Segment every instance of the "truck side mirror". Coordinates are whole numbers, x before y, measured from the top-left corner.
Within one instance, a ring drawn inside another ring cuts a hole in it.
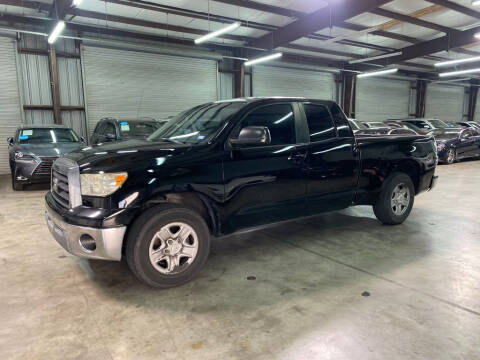
[[[85,137],[81,136],[80,139],[80,140],[83,144],[87,144],[87,142]]]
[[[263,126],[249,126],[241,129],[241,130],[237,138],[230,139],[230,144],[235,147],[246,145],[267,145],[271,143],[271,137],[270,132],[268,128]]]
[[[7,140],[7,142],[9,146],[13,146],[14,145],[14,141],[13,137],[8,137]]]

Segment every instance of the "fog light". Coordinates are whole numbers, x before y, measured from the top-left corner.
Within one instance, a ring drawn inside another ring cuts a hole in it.
[[[93,251],[96,249],[96,245],[95,241],[93,237],[87,234],[82,234],[79,241],[81,246],[86,250],[89,251]]]

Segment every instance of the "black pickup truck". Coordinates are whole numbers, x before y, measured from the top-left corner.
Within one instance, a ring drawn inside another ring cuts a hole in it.
[[[147,284],[157,287],[169,287],[188,282],[205,263],[209,254],[210,238],[288,220],[346,208],[352,205],[372,205],[376,216],[384,224],[401,224],[408,216],[413,206],[414,196],[435,186],[437,157],[434,138],[422,136],[355,137],[344,114],[334,102],[299,98],[249,98],[214,102],[197,106],[181,113],[145,140],[133,140],[83,148],[57,160],[53,165],[51,191],[46,194],[46,220],[52,235],[66,250],[75,255],[92,259],[120,260],[124,257],[134,274]]]

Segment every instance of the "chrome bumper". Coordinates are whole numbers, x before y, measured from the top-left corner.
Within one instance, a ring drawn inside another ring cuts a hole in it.
[[[74,255],[81,257],[94,259],[111,260],[119,261],[121,258],[122,246],[126,227],[105,228],[105,229],[85,227],[73,225],[66,223],[53,211],[47,205],[45,214],[47,225],[54,238],[65,250]],[[95,250],[89,250],[82,245],[81,240],[82,235],[94,240],[95,246]]]

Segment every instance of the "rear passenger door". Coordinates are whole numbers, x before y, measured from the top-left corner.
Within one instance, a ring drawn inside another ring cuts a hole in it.
[[[322,212],[345,208],[351,205],[354,198],[359,172],[359,155],[354,138],[346,118],[336,104],[328,105],[312,102],[304,102],[303,107],[305,116],[308,126],[310,142],[308,146],[307,164],[308,168],[307,191],[307,201],[310,214],[314,214]]]

